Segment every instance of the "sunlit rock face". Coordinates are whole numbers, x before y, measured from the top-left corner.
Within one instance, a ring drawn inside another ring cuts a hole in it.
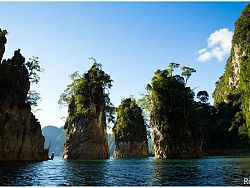
[[[102,88],[98,88],[94,93],[92,93],[96,100],[89,103],[92,112],[90,116],[80,116],[74,117],[75,112],[76,108],[73,101],[69,106],[69,114],[73,116],[74,121],[67,121],[65,125],[66,131],[66,140],[64,145],[64,149],[63,158],[66,159],[109,159],[108,136],[106,130],[106,119],[104,109],[103,93]]]
[[[155,158],[160,159],[183,159],[194,158],[198,158],[202,157],[203,153],[201,149],[201,146],[200,142],[195,143],[192,139],[191,137],[187,138],[186,142],[184,142],[181,139],[175,143],[171,139],[170,135],[167,136],[168,132],[161,132],[156,128],[155,127],[152,131],[153,149],[155,156]]]
[[[115,151],[114,149],[113,157],[118,158],[125,158],[142,157],[147,157],[148,155],[148,145],[147,141],[142,141],[144,142],[116,142]]]
[[[48,160],[48,150],[44,150],[44,144],[45,140],[42,134],[41,129],[41,125],[32,113],[30,104],[26,100],[27,94],[30,88],[30,85],[28,71],[24,64],[25,60],[23,56],[21,55],[20,50],[16,50],[12,58],[7,60],[3,60],[0,65],[0,134],[0,161],[15,160]],[[6,42],[6,38],[0,37],[0,57],[2,57],[4,52],[4,46],[3,46]]]

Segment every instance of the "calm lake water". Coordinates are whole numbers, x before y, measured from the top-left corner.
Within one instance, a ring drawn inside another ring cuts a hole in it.
[[[206,157],[201,159],[179,160],[157,160],[153,158],[131,159],[115,159],[92,161],[77,160],[67,161],[61,159],[61,157],[55,157],[54,161],[45,161],[33,163],[16,163],[4,162],[0,163],[0,185],[15,185],[56,186],[72,185],[77,186],[81,185],[92,186],[124,186],[135,185],[139,186],[172,185],[193,185],[243,185],[243,178],[250,178],[250,157]]]

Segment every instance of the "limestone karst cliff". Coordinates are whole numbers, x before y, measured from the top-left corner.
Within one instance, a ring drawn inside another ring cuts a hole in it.
[[[224,74],[220,78],[216,85],[215,90],[213,94],[215,105],[218,105],[222,103],[230,104],[234,106],[239,106],[239,109],[234,118],[235,122],[240,122],[238,126],[240,134],[246,134],[250,135],[250,45],[250,3],[245,8],[235,24],[235,28],[233,37],[232,42],[232,46],[230,56],[227,61]]]
[[[64,146],[63,159],[105,159],[109,158],[108,139],[106,129],[106,119],[110,118],[109,113],[112,108],[109,100],[108,93],[105,93],[105,91],[112,86],[111,83],[112,81],[109,75],[108,75],[101,70],[101,65],[95,62],[92,66],[89,71],[81,76],[77,72],[73,78],[73,83],[65,91],[69,93],[63,93],[60,97],[69,102],[68,111],[69,113],[64,127],[66,130],[66,140]]]
[[[21,55],[20,50],[16,50],[13,57],[7,60],[3,60],[0,65],[0,161],[15,160],[48,160],[48,150],[44,150],[44,144],[45,140],[42,135],[41,128],[40,124],[31,111],[31,106],[29,102],[27,102],[27,95],[30,88],[29,73],[25,65],[25,58]],[[5,45],[7,41],[5,35],[0,30],[0,59],[2,59],[5,49],[4,45]]]
[[[145,124],[141,108],[137,105],[135,100],[130,98],[126,98],[128,99],[123,99],[117,110],[117,119],[113,128],[113,132],[115,139],[115,149],[113,155],[113,156],[117,158],[130,157],[144,157],[148,156],[148,148],[147,133]]]
[[[178,75],[172,76],[167,69],[165,70],[157,70],[152,80],[151,86],[149,87],[151,91],[151,103],[150,122],[150,126],[152,130],[152,135],[153,147],[155,154],[155,158],[196,158],[202,156],[202,145],[201,136],[198,123],[196,114],[194,104],[193,94],[190,88],[185,86],[185,82],[183,78]]]

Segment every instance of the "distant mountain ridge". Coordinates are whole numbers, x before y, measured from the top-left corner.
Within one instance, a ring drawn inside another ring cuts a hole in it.
[[[45,148],[48,148],[51,142],[50,150],[49,151],[49,155],[51,155],[53,151],[55,154],[55,156],[62,156],[65,137],[65,133],[63,127],[60,127],[60,128],[50,125],[43,128],[42,129],[42,133],[45,138]]]

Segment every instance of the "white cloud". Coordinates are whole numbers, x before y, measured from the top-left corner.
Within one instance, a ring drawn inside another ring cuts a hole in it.
[[[225,56],[229,54],[231,49],[231,44],[233,33],[231,30],[230,32],[228,28],[225,28],[217,30],[211,34],[210,35],[207,41],[207,48],[200,49],[198,52],[199,55],[197,59],[198,61],[203,62],[208,61],[214,58],[218,60],[218,61],[222,61],[223,60]]]
[[[198,54],[201,54],[206,52],[208,50],[205,48],[201,49],[198,51]]]
[[[211,57],[212,57],[210,52],[207,51],[207,49],[199,55],[198,60],[198,61],[202,62],[209,61],[207,60],[211,59]]]

